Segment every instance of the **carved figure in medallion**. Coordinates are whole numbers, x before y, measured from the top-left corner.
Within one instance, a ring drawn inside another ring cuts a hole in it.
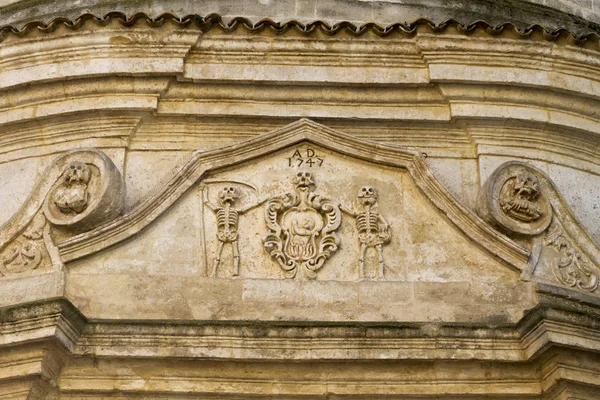
[[[204,190],[204,204],[216,215],[218,247],[215,255],[211,277],[216,277],[217,271],[220,264],[223,248],[226,243],[231,243],[233,254],[233,276],[238,276],[239,272],[240,258],[238,240],[238,232],[239,216],[255,206],[254,204],[244,209],[239,210],[235,208],[235,204],[240,196],[239,190],[233,186],[226,186],[218,193],[218,205],[213,205],[208,199],[208,193]]]
[[[379,213],[378,208],[378,194],[375,188],[367,185],[360,188],[358,194],[358,201],[363,205],[363,211],[358,213],[355,218],[357,227],[360,245],[359,266],[359,278],[363,280],[365,276],[364,261],[368,247],[372,247],[377,250],[378,258],[378,279],[384,279],[384,268],[383,245],[389,243],[391,239],[390,227],[385,220]]]
[[[265,218],[269,232],[263,239],[264,247],[285,272],[287,278],[299,277],[298,270],[302,270],[303,277],[315,280],[317,272],[338,248],[339,244],[339,239],[335,232],[341,224],[341,212],[338,204],[330,199],[319,195],[313,192],[315,182],[311,172],[299,171],[293,179],[296,189],[294,193],[288,193],[270,198],[267,202],[265,209]]]
[[[553,216],[553,210],[546,191],[548,187],[543,173],[529,165],[517,162],[508,162],[503,164],[494,171],[486,181],[479,193],[477,201],[477,212],[484,220],[497,227],[504,232],[521,236],[535,236],[541,234],[550,226]]]
[[[55,191],[52,199],[55,205],[65,214],[80,214],[87,208],[89,199],[88,187],[91,177],[91,172],[89,166],[85,163],[77,161],[72,161],[65,169],[63,173],[63,182]]]
[[[500,194],[500,205],[503,211],[512,217],[524,222],[531,222],[540,218],[544,214],[537,201],[540,194],[539,181],[537,177],[530,173],[524,172],[509,180],[504,185]]]

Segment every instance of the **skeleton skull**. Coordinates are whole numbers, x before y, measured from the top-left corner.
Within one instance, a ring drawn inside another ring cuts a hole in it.
[[[310,187],[308,186],[314,185],[314,181],[311,173],[306,171],[299,171],[294,178],[294,182],[298,188],[304,187],[305,188]]]
[[[230,186],[226,186],[221,190],[219,194],[219,198],[220,202],[224,204],[227,203],[234,203],[239,197],[239,193],[237,189],[237,188]]]
[[[358,199],[362,204],[367,205],[372,205],[376,202],[378,197],[376,189],[374,187],[369,185],[365,185],[360,188],[358,192]]]
[[[515,195],[520,198],[525,199],[531,201],[535,200],[539,195],[539,183],[538,179],[534,175],[527,173],[523,173],[518,175],[514,186]]]
[[[91,173],[90,169],[87,164],[78,161],[74,161],[69,164],[65,170],[64,180],[66,184],[70,185],[77,184],[88,184],[91,178]]]

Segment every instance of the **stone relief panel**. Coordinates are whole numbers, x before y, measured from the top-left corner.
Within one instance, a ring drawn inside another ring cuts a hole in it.
[[[309,143],[303,143],[255,160],[212,173],[200,182],[201,196],[197,203],[202,215],[203,268],[207,277],[226,278],[323,280],[357,281],[364,280],[384,280],[467,281],[478,275],[481,279],[515,281],[516,275],[473,245],[436,210],[418,188],[408,171],[352,158]]]

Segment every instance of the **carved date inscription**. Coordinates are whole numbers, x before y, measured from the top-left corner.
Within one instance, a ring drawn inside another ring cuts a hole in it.
[[[319,167],[323,165],[324,159],[318,155],[317,155],[315,150],[309,147],[304,150],[296,149],[292,156],[288,158],[288,167],[311,167],[315,166]]]

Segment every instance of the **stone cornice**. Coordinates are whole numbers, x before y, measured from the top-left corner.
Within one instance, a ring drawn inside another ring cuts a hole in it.
[[[538,305],[524,313],[524,317],[516,324],[487,324],[415,322],[375,322],[247,321],[161,320],[88,320],[67,298],[55,298],[12,306],[0,309],[0,347],[44,340],[54,340],[71,354],[110,357],[179,357],[209,359],[298,360],[369,360],[394,359],[433,360],[437,359],[506,361],[511,362],[532,361],[552,347],[563,347],[595,352],[600,351],[600,299],[548,284],[537,284]]]
[[[399,35],[410,37],[422,32],[444,33],[449,32],[467,35],[482,34],[489,36],[498,36],[523,38],[555,42],[562,41],[568,44],[580,45],[598,50],[600,35],[596,32],[577,34],[563,28],[551,30],[537,24],[522,28],[510,22],[494,25],[480,20],[465,24],[451,18],[439,24],[423,17],[410,23],[398,23],[383,25],[372,22],[359,25],[346,21],[330,24],[321,20],[305,23],[294,20],[278,22],[267,18],[254,23],[247,18],[239,17],[226,21],[218,14],[203,16],[197,14],[180,17],[170,13],[165,13],[155,18],[143,13],[136,13],[129,16],[122,12],[114,11],[100,17],[89,13],[84,14],[73,20],[59,17],[47,23],[40,21],[32,21],[19,28],[11,25],[0,26],[0,42],[10,36],[23,37],[35,32],[51,33],[62,27],[72,30],[79,30],[91,22],[98,26],[106,26],[115,21],[126,27],[132,27],[142,23],[155,29],[166,24],[173,24],[182,28],[195,28],[204,33],[216,27],[226,32],[233,32],[241,28],[252,33],[259,33],[266,30],[279,34],[291,33],[312,34],[317,32],[330,36],[340,34],[348,34],[354,36],[360,36],[370,33],[383,38]]]

